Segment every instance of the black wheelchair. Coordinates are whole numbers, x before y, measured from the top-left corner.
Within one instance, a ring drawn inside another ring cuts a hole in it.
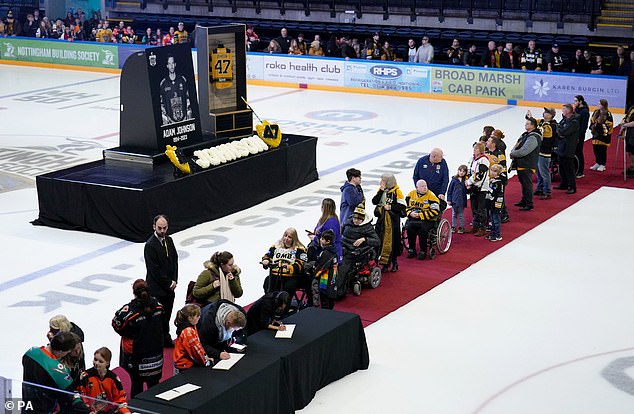
[[[432,259],[438,254],[444,254],[448,252],[450,248],[452,239],[452,231],[450,221],[442,216],[446,208],[446,202],[441,202],[441,210],[437,220],[435,220],[434,225],[428,234],[427,247],[428,251],[427,258]],[[403,245],[406,250],[409,249],[409,243],[407,235],[407,231],[409,223],[409,219],[402,225],[402,230],[401,237]]]
[[[348,287],[351,287],[354,295],[358,297],[361,293],[362,285],[366,285],[373,289],[377,288],[381,284],[382,274],[381,269],[377,260],[375,250],[369,246],[363,246],[345,254],[342,262],[340,266],[341,271],[339,276],[344,278],[341,291],[346,292]]]
[[[309,268],[299,275],[295,276],[293,281],[294,285],[294,289],[288,289],[286,281],[284,277],[277,278],[277,283],[273,283],[270,274],[265,277],[263,285],[264,292],[267,293],[274,291],[280,291],[285,290],[290,292],[292,290],[290,305],[284,317],[288,316],[288,315],[302,310],[312,305],[311,304],[310,292],[311,288],[310,284],[312,275]],[[278,263],[273,263],[269,264],[269,269],[279,267]]]

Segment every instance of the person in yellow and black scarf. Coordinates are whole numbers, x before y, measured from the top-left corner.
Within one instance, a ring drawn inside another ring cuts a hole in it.
[[[607,158],[607,149],[611,141],[611,134],[613,130],[613,117],[608,108],[608,101],[605,99],[599,99],[599,105],[592,115],[590,121],[590,130],[592,134],[592,144],[596,162],[590,169],[592,170],[601,172],[606,170]]]
[[[379,188],[376,194],[372,199],[372,203],[376,206],[374,214],[378,219],[375,229],[381,241],[379,249],[379,262],[382,266],[382,271],[387,272],[391,263],[391,272],[396,272],[398,269],[397,257],[401,255],[402,250],[400,218],[405,216],[406,207],[404,197],[399,187],[393,174],[382,174]]]
[[[292,297],[297,289],[301,287],[301,282],[300,278],[304,268],[304,264],[307,260],[307,254],[306,249],[299,239],[295,228],[287,228],[281,239],[271,246],[262,258],[261,263],[264,269],[270,269],[270,274],[264,284],[265,293],[284,290]]]
[[[407,226],[407,234],[409,247],[407,257],[412,258],[416,256],[416,239],[419,238],[420,251],[417,258],[423,261],[426,257],[428,234],[433,227],[440,213],[440,200],[432,191],[427,189],[427,184],[425,180],[418,180],[416,183],[416,190],[412,190],[406,197],[407,208],[406,209],[406,215],[408,219]]]

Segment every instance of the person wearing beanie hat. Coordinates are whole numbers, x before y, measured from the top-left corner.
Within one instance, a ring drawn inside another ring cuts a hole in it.
[[[149,388],[159,383],[162,374],[163,358],[163,307],[150,293],[148,285],[144,279],[138,279],[132,284],[134,297],[128,304],[121,307],[115,314],[112,320],[112,327],[121,337],[121,352],[119,365],[130,374],[131,386],[131,398],[142,391],[144,382]]]
[[[405,216],[405,199],[401,191],[393,174],[382,174],[378,190],[372,200],[373,205],[375,205],[374,215],[378,218],[375,228],[380,239],[379,262],[382,266],[382,271],[387,272],[391,264],[391,272],[398,271],[397,257],[401,255],[403,248],[401,240],[401,230],[400,219]]]
[[[339,278],[346,279],[338,283],[341,287],[339,292],[339,296],[343,296],[348,283],[349,270],[355,261],[359,260],[356,252],[368,246],[373,248],[375,253],[380,245],[380,240],[372,223],[372,217],[367,215],[363,204],[357,207],[348,221],[343,225],[342,233],[343,259],[338,269]]]
[[[22,29],[20,24],[16,18],[15,20],[12,10],[9,10],[7,13],[6,19],[4,23],[4,35],[11,37],[20,36],[22,33]]]

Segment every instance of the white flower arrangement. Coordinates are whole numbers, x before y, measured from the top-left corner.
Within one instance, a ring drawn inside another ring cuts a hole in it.
[[[205,149],[194,151],[193,155],[196,157],[195,161],[197,165],[204,169],[218,165],[254,154],[268,150],[269,147],[259,136],[255,135],[254,136],[212,147]]]

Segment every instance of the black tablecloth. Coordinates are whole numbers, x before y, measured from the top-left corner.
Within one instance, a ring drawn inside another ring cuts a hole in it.
[[[184,409],[191,413],[225,412],[244,413],[291,413],[306,406],[320,388],[359,369],[368,369],[369,357],[362,324],[358,315],[333,311],[309,308],[289,318],[284,322],[298,324],[291,339],[275,339],[273,331],[262,331],[249,337],[246,356],[229,371],[219,371],[208,368],[195,368],[178,375],[137,396],[129,403],[134,407],[145,408],[145,404],[165,404],[167,413],[172,408]],[[168,402],[158,399],[155,395],[186,383],[201,385],[203,388]]]
[[[39,206],[39,217],[34,223],[58,228],[88,231],[108,235],[143,243],[151,234],[152,218],[158,214],[166,214],[170,219],[170,229],[172,233],[237,212],[315,181],[318,177],[316,166],[316,137],[311,137],[285,134],[287,141],[277,149],[273,149],[180,178],[174,178],[172,164],[166,163],[155,166],[123,161],[101,160],[36,177]]]

